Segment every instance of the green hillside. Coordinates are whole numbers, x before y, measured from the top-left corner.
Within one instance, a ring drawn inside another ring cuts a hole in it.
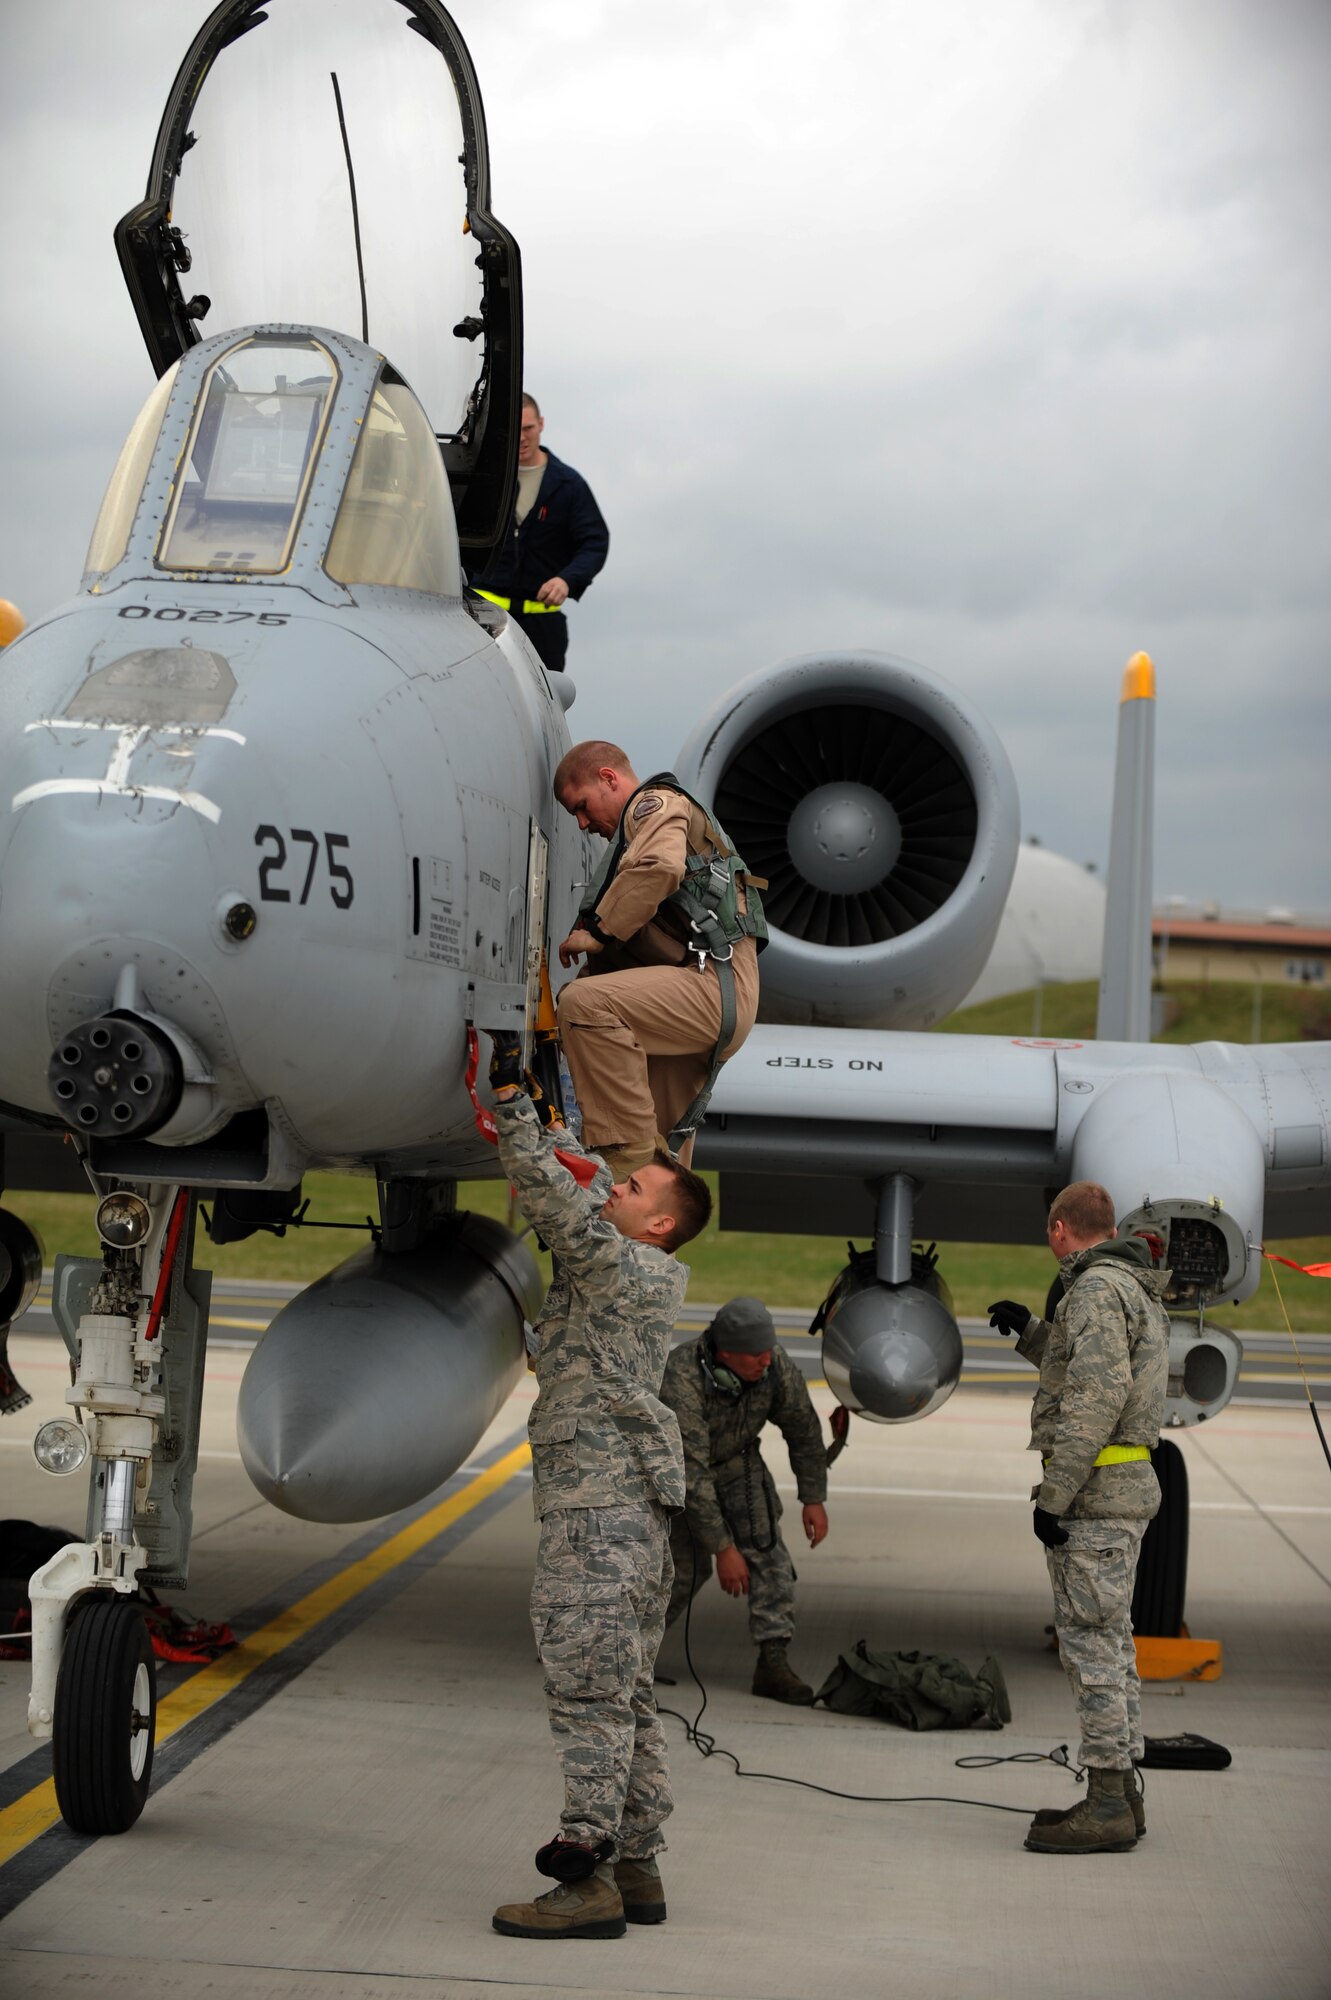
[[[1242,1044],[1331,1038],[1331,995],[1314,988],[1264,984],[1260,995],[1260,1032],[1254,1037],[1254,986],[1216,982],[1170,982],[1165,989],[1167,1025],[1158,1040],[1174,1045],[1219,1040]],[[935,1032],[1053,1037],[1063,1039],[1089,1039],[1095,1035],[1098,984],[1089,981],[1059,985],[1001,997],[952,1014]]]

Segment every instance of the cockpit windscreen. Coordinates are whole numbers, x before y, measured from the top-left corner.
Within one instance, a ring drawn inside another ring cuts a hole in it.
[[[460,428],[483,361],[483,342],[454,337],[453,327],[479,313],[481,286],[475,239],[464,230],[467,206],[462,166],[465,134],[448,65],[392,0],[269,0],[252,27],[219,51],[189,116],[190,140],[175,184],[172,221],[182,231],[192,260],[187,288],[210,302],[196,322],[203,337],[234,326],[278,322],[325,326],[367,340],[389,356],[417,393],[437,434],[447,437]]]
[[[288,342],[248,339],[223,353],[210,368],[201,392],[183,464],[175,486],[156,560],[167,569],[277,573],[288,563],[337,378],[336,364],[321,343],[293,338]]]

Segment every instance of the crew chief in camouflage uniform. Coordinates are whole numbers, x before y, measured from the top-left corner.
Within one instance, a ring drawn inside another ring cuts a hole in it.
[[[990,1324],[1005,1334],[1018,1333],[1017,1349],[1041,1370],[1032,1415],[1031,1447],[1044,1456],[1043,1482],[1035,1490],[1034,1530],[1046,1549],[1060,1653],[1076,1702],[1081,1730],[1080,1761],[1088,1770],[1088,1795],[1069,1811],[1039,1813],[1026,1838],[1026,1848],[1045,1853],[1120,1852],[1132,1847],[1145,1829],[1141,1789],[1132,1761],[1143,1753],[1140,1695],[1130,1614],[1139,1554],[1146,1527],[1160,1507],[1160,1489],[1149,1453],[1158,1442],[1167,1386],[1169,1322],[1161,1300],[1171,1274],[1153,1268],[1150,1246],[1141,1236],[1117,1240],[1112,1200],[1102,1186],[1081,1181],[1061,1191],[1049,1210],[1047,1241],[1060,1266],[1064,1292],[1049,1323],[1012,1300],[992,1304]]]
[[[758,1299],[739,1297],[724,1305],[701,1338],[675,1348],[667,1364],[660,1394],[679,1419],[686,1471],[686,1513],[672,1522],[671,1549],[675,1573],[666,1624],[674,1623],[716,1566],[721,1587],[731,1596],[748,1595],[750,1637],[759,1650],[752,1692],[794,1704],[811,1704],[814,1692],[788,1665],[787,1650],[794,1633],[794,1567],[780,1531],[781,1504],[758,1446],[764,1425],[775,1422],[785,1438],[803,1509],[803,1527],[812,1548],[826,1537],[827,1456],[818,1417],[799,1369],[779,1347],[771,1315]]]
[[[520,1937],[607,1937],[624,1935],[625,1921],[658,1922],[667,1914],[656,1857],[663,1845],[660,1827],[672,1808],[664,1735],[655,1710],[653,1672],[672,1581],[667,1510],[684,1504],[684,1471],[677,1422],[656,1394],[689,1276],[672,1252],[704,1228],[710,1212],[709,1190],[688,1169],[668,1159],[653,1162],[614,1187],[602,1162],[589,1189],[582,1188],[554,1151],[582,1152],[561,1124],[546,1132],[522,1087],[517,1037],[497,1036],[491,1070],[500,1156],[524,1212],[554,1255],[556,1273],[536,1327],[538,1395],[529,1421],[535,1512],[542,1526],[530,1610],[545,1677],[548,1713],[565,1782],[559,1835],[539,1850],[535,1865],[561,1885],[532,1902],[500,1907],[493,1927]]]

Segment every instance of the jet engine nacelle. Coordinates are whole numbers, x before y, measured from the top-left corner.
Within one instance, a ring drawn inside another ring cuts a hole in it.
[[[963,1348],[949,1290],[926,1257],[913,1256],[910,1282],[889,1284],[875,1276],[872,1256],[857,1257],[838,1277],[830,1294],[823,1325],[823,1360],[826,1379],[842,1403],[854,1412],[884,1424],[911,1421],[932,1413],[952,1394],[962,1368]]]
[[[1120,1235],[1139,1235],[1151,1242],[1159,1264],[1172,1274],[1164,1302],[1172,1317],[1165,1423],[1172,1428],[1204,1422],[1226,1407],[1237,1385],[1243,1346],[1231,1331],[1206,1324],[1206,1307],[1249,1298],[1260,1282],[1265,1160],[1261,1141],[1249,1118],[1207,1077],[1185,1072],[1145,1071],[1119,1076],[1100,1091],[1078,1125],[1073,1142],[1070,1179],[1099,1181],[1112,1196]]]
[[[491,1218],[470,1214],[455,1218],[419,1250],[390,1256],[375,1247],[363,1248],[280,1310],[253,1352],[241,1384],[237,1420],[241,1458],[258,1492],[282,1510],[303,1519],[330,1522],[360,1521],[393,1513],[432,1492],[464,1462],[517,1383],[524,1364],[523,1322],[538,1312],[543,1287],[533,1257],[518,1238]]]
[[[772,1023],[907,1029],[929,1027],[961,1002],[982,971],[997,932],[1015,866],[1019,840],[1019,806],[1011,768],[999,740],[983,716],[943,680],[884,655],[864,653],[807,656],[749,678],[706,717],[683,748],[676,770],[683,784],[714,810],[754,873],[770,882],[763,898],[772,938],[763,958],[760,1018]]]
[[[1116,1077],[1100,1089],[1077,1126],[1073,1140],[1069,1180],[1095,1180],[1104,1186],[1113,1200],[1120,1235],[1159,1236],[1162,1262],[1174,1273],[1166,1304],[1179,1312],[1249,1297],[1259,1283],[1266,1165],[1261,1139],[1242,1109],[1207,1077],[1183,1071],[1145,1069]]]

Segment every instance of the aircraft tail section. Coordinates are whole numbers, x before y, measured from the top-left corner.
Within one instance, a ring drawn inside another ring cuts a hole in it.
[[[1120,703],[1103,948],[1096,1039],[1120,1042],[1148,1042],[1151,1034],[1151,946],[1155,717],[1155,669],[1148,654],[1134,654],[1125,667]]]

